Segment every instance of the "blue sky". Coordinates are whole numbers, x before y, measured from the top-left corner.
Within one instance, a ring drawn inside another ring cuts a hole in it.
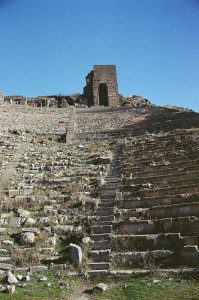
[[[0,0],[0,88],[6,95],[19,94],[30,96],[53,94],[67,94],[81,91],[85,83],[85,77],[95,64],[116,64],[117,68],[119,87],[119,91],[125,95],[134,94],[142,95],[158,105],[170,104],[188,107],[198,111],[199,107],[199,0],[141,0],[137,1],[131,0],[15,0]]]

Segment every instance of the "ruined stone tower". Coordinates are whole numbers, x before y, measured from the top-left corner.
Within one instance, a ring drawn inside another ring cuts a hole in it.
[[[114,65],[94,65],[94,69],[86,76],[86,81],[87,85],[84,88],[84,95],[88,100],[88,106],[96,105],[105,106],[114,106],[118,104],[119,104],[118,83],[117,84],[116,66]]]
[[[4,97],[3,92],[0,91],[0,105],[2,105],[4,101]]]

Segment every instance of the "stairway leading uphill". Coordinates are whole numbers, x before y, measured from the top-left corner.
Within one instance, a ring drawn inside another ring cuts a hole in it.
[[[105,275],[110,268],[111,238],[112,229],[114,220],[114,209],[116,200],[116,196],[117,190],[121,180],[121,161],[122,143],[119,141],[117,141],[116,145],[113,159],[110,166],[110,170],[108,175],[105,179],[106,183],[101,187],[100,196],[100,202],[96,211],[95,216],[93,216],[91,228],[91,233],[92,247],[89,253],[89,255],[92,261],[88,265],[88,274],[92,276],[93,275]]]

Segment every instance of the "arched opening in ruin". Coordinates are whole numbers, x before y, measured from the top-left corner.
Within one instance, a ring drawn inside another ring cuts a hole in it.
[[[107,85],[105,83],[101,83],[100,85],[99,83],[99,105],[102,106],[109,106],[108,93]]]

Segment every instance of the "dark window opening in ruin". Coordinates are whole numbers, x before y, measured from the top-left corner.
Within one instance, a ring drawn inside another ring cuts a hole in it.
[[[108,93],[107,85],[103,83],[99,84],[99,105],[102,106],[109,106]]]

